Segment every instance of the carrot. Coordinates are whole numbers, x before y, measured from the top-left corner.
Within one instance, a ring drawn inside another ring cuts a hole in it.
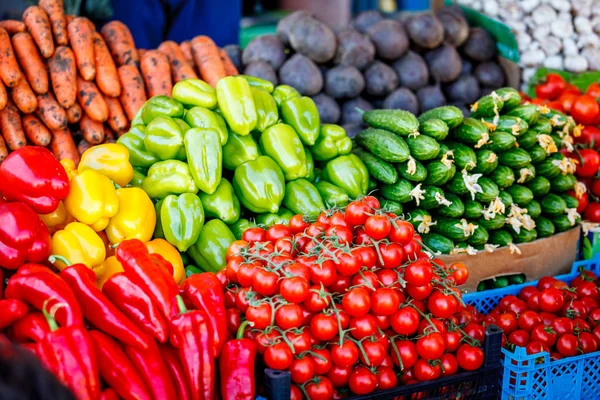
[[[95,31],[93,35],[94,54],[96,70],[96,82],[101,92],[108,96],[117,97],[120,95],[121,90],[116,67],[109,50],[104,40],[100,34]]]
[[[106,102],[108,107],[108,118],[107,122],[111,129],[118,133],[122,134],[127,130],[129,126],[129,122],[121,104],[119,99],[106,96],[103,96]]]
[[[112,129],[108,126],[105,125],[104,128],[104,134],[105,138],[103,142],[104,143],[115,143],[116,141],[115,136],[116,136]]]
[[[189,41],[184,41],[180,43],[180,48],[186,61],[192,65],[194,65],[194,59],[192,53],[191,45]]]
[[[91,144],[89,143],[84,139],[82,140],[81,140],[77,146],[77,149],[80,155],[81,155],[87,150],[91,147]]]
[[[55,130],[52,131],[52,139],[50,143],[50,149],[56,158],[60,160],[66,159],[70,159],[74,161],[77,166],[80,160],[80,155],[74,141],[69,128],[65,126],[64,128]]]
[[[156,50],[149,50],[143,56],[140,63],[141,71],[149,97],[152,97],[156,95],[163,95],[170,96],[173,84],[172,83],[170,67],[167,56]]]
[[[196,36],[191,42],[193,56],[200,73],[201,78],[213,87],[216,87],[217,82],[221,79],[227,76],[223,63],[220,56],[218,48],[211,38],[204,36]]]
[[[49,145],[52,137],[50,132],[46,126],[42,122],[38,117],[33,114],[27,114],[22,117],[22,123],[25,134],[29,142],[34,145],[41,146],[45,147]]]
[[[8,99],[8,97],[6,89],[4,85],[0,79],[0,110],[4,109],[5,105],[6,106]]]
[[[94,55],[93,30],[91,22],[86,17],[77,17],[69,23],[67,28],[69,41],[74,54],[78,69],[80,74],[85,80],[90,81],[94,79],[96,74],[96,71]]]
[[[66,27],[67,26],[68,28],[68,24],[77,17],[76,16],[76,15],[69,14],[65,16]]]
[[[48,58],[54,53],[54,45],[51,28],[48,16],[44,10],[37,6],[30,6],[25,11],[23,15],[23,20],[28,30],[31,34],[39,49],[43,57]]]
[[[25,24],[23,22],[15,20],[3,20],[5,21],[0,21],[0,28],[4,29],[11,35],[15,34],[19,32],[25,32],[26,28]]]
[[[232,62],[227,53],[223,49],[219,49],[220,55],[224,65],[226,74],[229,76],[235,76],[239,74],[238,70]]]
[[[100,122],[104,122],[108,117],[108,107],[98,88],[94,82],[83,80],[79,75],[77,78],[77,99],[85,114],[86,114],[95,121]]]
[[[69,44],[67,33],[67,26],[64,9],[63,0],[39,0],[39,7],[43,9],[47,14],[49,18],[56,43],[61,46]]]
[[[104,127],[102,122],[95,121],[86,114],[84,114],[80,121],[80,127],[83,133],[83,136],[86,141],[92,145],[101,144],[104,140]]]
[[[77,88],[76,80],[77,76],[75,57],[71,49],[65,46],[61,46],[56,49],[55,53],[48,61],[52,88],[58,102],[63,108],[68,108],[76,102]]]
[[[164,41],[158,48],[158,50],[167,56],[170,63],[173,81],[176,82],[190,78],[197,78],[195,71],[185,58],[181,49],[177,43],[173,41]]]
[[[140,60],[147,51],[146,49],[137,49],[138,54],[140,58]]]
[[[22,79],[22,74],[17,63],[9,36],[6,30],[0,28],[0,77],[6,86],[13,87]]]
[[[35,111],[37,107],[37,101],[36,96],[31,89],[29,84],[26,79],[21,79],[17,85],[11,89],[11,97],[13,101],[17,107],[21,112],[26,114],[31,113]]]
[[[147,99],[144,83],[143,79],[138,69],[133,65],[123,65],[118,68],[118,72],[122,90],[120,96],[120,100],[128,119],[132,120],[137,112],[143,105]]]
[[[12,36],[12,43],[17,60],[23,71],[31,87],[36,94],[42,94],[47,92],[49,87],[48,74],[37,47],[31,35],[27,32],[21,32]]]
[[[67,119],[69,124],[75,124],[79,122],[82,116],[83,112],[79,104],[78,103],[74,103],[73,105],[66,109]]]
[[[101,32],[111,52],[113,58],[118,66],[127,65],[131,64],[136,66],[139,64],[140,58],[134,43],[133,37],[128,27],[120,21],[111,21],[102,28]]]
[[[4,109],[0,113],[0,129],[10,150],[14,151],[26,145],[26,140],[22,125],[19,111],[13,103],[9,101]]]
[[[37,101],[38,105],[36,111],[38,116],[51,131],[65,128],[67,125],[67,118],[65,110],[60,106],[50,91],[37,97]]]
[[[8,150],[6,146],[6,144],[2,136],[0,134],[0,164],[8,155]]]

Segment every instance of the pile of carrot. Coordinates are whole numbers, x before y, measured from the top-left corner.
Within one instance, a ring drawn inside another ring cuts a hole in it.
[[[65,14],[62,0],[40,0],[38,6],[30,6],[23,14],[22,21],[12,20],[0,21],[0,137],[0,162],[12,151],[28,144],[48,147],[58,159],[69,158],[78,164],[81,153],[91,146],[114,141],[129,129],[130,122],[147,99],[156,95],[170,95],[173,83],[190,78],[201,78],[214,87],[220,78],[238,73],[228,56],[208,36],[198,36],[181,44],[171,41],[164,42],[155,50],[137,49],[132,35],[127,26],[119,21],[108,22],[99,32],[89,19]]]

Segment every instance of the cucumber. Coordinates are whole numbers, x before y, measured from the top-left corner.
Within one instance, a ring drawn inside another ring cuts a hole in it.
[[[477,220],[478,225],[481,226],[487,230],[490,231],[501,229],[505,224],[506,217],[505,216],[500,214],[496,214],[494,217],[487,220],[483,217],[482,217]]]
[[[500,165],[491,173],[490,177],[495,184],[501,189],[511,186],[515,181],[515,175],[512,169],[506,166]]]
[[[546,159],[547,155],[547,154],[543,147],[538,144],[535,145],[531,147],[532,148],[527,149],[529,153],[532,160],[532,164],[536,165],[540,163]]]
[[[521,105],[510,110],[506,115],[518,117],[524,120],[530,126],[535,123],[538,119],[540,115],[539,108],[537,105],[531,104],[524,104],[526,105]]]
[[[464,209],[465,209],[464,213],[464,217],[471,220],[475,220],[481,217],[483,213],[484,208],[482,204],[477,201],[472,200],[468,200],[465,202]]]
[[[360,148],[354,148],[352,152],[361,159],[365,165],[371,177],[383,183],[392,184],[396,182],[398,178],[398,174],[393,165]]]
[[[531,158],[529,154],[524,150],[520,148],[515,147],[503,153],[499,154],[499,163],[514,169],[517,168],[521,168],[530,163],[531,163]]]
[[[411,155],[416,159],[420,161],[430,160],[436,158],[440,150],[439,144],[434,138],[427,136],[423,135],[419,135],[415,137],[407,137],[406,141],[410,150]]]
[[[368,188],[367,192],[370,192],[377,189],[377,182],[373,179],[369,179],[368,184]]]
[[[410,160],[396,165],[397,170],[401,177],[410,181],[415,182],[422,182],[427,178],[428,174],[428,170],[423,164],[418,161],[413,159],[412,162]],[[409,173],[409,163],[413,164],[414,161],[415,169],[413,173]]]
[[[381,209],[385,210],[388,212],[398,215],[402,214],[403,210],[403,205],[398,202],[392,200],[384,199],[380,199],[380,201]]]
[[[464,118],[462,111],[458,108],[454,106],[444,106],[442,107],[438,107],[425,112],[419,116],[418,121],[421,123],[431,119],[439,119],[445,122],[448,126],[451,129],[456,127],[462,123]]]
[[[540,203],[535,200],[531,200],[525,207],[527,210],[528,215],[529,215],[534,219],[538,218],[541,215],[542,211]]]
[[[419,129],[421,133],[427,136],[431,137],[437,141],[441,141],[445,139],[448,135],[449,131],[449,127],[442,119],[429,119],[421,124]]]
[[[486,144],[489,140],[489,131],[485,124],[479,120],[472,118],[465,118],[462,124],[452,130],[452,137],[462,143],[472,146]]]
[[[514,203],[521,207],[526,206],[529,202],[533,200],[533,194],[530,189],[524,186],[520,185],[513,185],[505,189],[512,197]]]
[[[489,143],[482,148],[491,150],[496,152],[500,152],[505,151],[515,146],[517,139],[512,134],[504,132],[499,132],[497,131],[490,134]]]
[[[486,175],[490,174],[498,165],[498,156],[494,151],[490,150],[481,150],[476,152],[477,160],[477,165],[473,172],[476,173],[480,173]]]
[[[465,236],[465,232],[462,227],[463,226],[462,222],[467,220],[463,220],[448,218],[438,220],[436,225],[432,226],[432,230],[443,235],[456,242],[464,242],[469,238],[470,234],[467,233],[467,236]]]
[[[419,130],[419,122],[415,116],[411,113],[406,111],[397,109],[393,110],[389,109],[377,109],[365,111],[362,116],[365,123],[374,128],[384,129],[402,136],[406,136]]]
[[[441,206],[445,207],[445,205],[440,204],[440,201],[446,200],[444,191],[440,188],[435,186],[424,186],[421,188],[425,191],[423,194],[423,199],[419,203],[418,207],[427,210],[433,209]]]
[[[571,222],[565,214],[557,216],[551,218],[551,220],[555,227],[557,232],[563,232],[569,230],[575,226],[576,225],[580,223],[581,219],[579,218],[578,217],[575,224],[572,224]]]
[[[484,245],[488,242],[489,238],[489,234],[487,230],[487,229],[480,225],[479,224],[470,237],[469,236],[468,243],[474,246],[480,246]]]
[[[479,99],[472,105],[470,109],[472,117],[476,118],[493,117],[499,115],[504,105],[503,101],[494,91],[489,95],[484,96]]]
[[[538,142],[537,139],[538,133],[532,130],[529,130],[517,138],[517,142],[519,147],[526,150],[530,149],[535,146]]]
[[[356,142],[373,154],[385,161],[392,162],[402,162],[407,160],[410,155],[410,150],[407,144],[402,138],[395,134],[385,130],[372,128],[368,128],[358,133],[356,137]]]
[[[440,207],[436,210],[439,215],[443,217],[452,218],[458,218],[462,216],[465,212],[465,208],[464,204],[461,199],[457,196],[451,193],[446,193],[445,196],[447,200],[451,202],[451,205],[442,207]]]
[[[531,164],[527,164],[527,165],[517,170],[515,170],[515,174],[517,178],[517,183],[522,184],[527,183],[534,179],[535,177],[536,171],[535,167]]]
[[[563,148],[561,136],[555,133],[553,133],[549,135],[552,139],[554,142],[555,146],[559,149]]]
[[[559,195],[565,201],[567,205],[567,208],[573,208],[577,209],[579,205],[579,201],[573,196],[569,194],[564,193]]]
[[[428,164],[426,168],[427,172],[427,176],[423,183],[429,185],[440,186],[446,184],[449,180],[453,178],[456,172],[456,168],[452,162],[449,167],[441,161],[433,161]]]
[[[475,151],[471,148],[463,144],[456,142],[446,142],[449,148],[453,153],[454,159],[457,169],[461,171],[465,168],[468,172],[472,170],[476,167],[477,161],[477,157]]]
[[[566,115],[559,111],[547,107],[547,112],[539,114],[541,118],[542,117],[548,119],[553,129],[558,129],[562,130],[563,126],[568,123],[568,119]]]
[[[499,229],[499,230],[492,231],[490,234],[489,243],[498,245],[501,247],[507,246],[508,244],[513,242],[513,240],[512,236],[507,230],[503,229]]]
[[[537,176],[529,182],[528,182],[527,186],[532,192],[535,197],[540,197],[545,195],[549,192],[551,188],[551,184],[549,180],[545,177],[541,176]]]
[[[551,191],[556,193],[560,193],[565,192],[574,188],[574,185],[578,182],[574,175],[563,175],[561,174],[550,180],[551,186]]]
[[[564,199],[563,199],[558,195],[551,193],[549,193],[542,198],[541,202],[542,212],[546,215],[553,217],[559,216],[564,214],[567,205]]]
[[[457,173],[450,181],[448,181],[445,187],[449,192],[459,195],[465,195],[469,192],[464,182],[463,177],[461,173]]]
[[[495,132],[502,132],[510,134],[516,136],[520,135],[527,131],[528,125],[525,121],[517,117],[504,115],[500,116],[495,127]],[[494,124],[495,117],[489,117],[483,119],[489,124]]]
[[[521,104],[522,100],[521,96],[517,90],[513,88],[509,87],[504,87],[506,88],[501,88],[494,91],[503,99],[504,103],[503,112],[507,112],[517,107]]]
[[[537,239],[537,230],[535,229],[528,230],[521,228],[518,233],[508,224],[507,229],[513,237],[515,243],[524,243],[531,242]]]
[[[475,200],[485,203],[491,202],[493,200],[499,195],[499,188],[491,179],[484,176],[478,179],[478,184],[482,187],[482,192],[477,192],[475,195]]]
[[[422,233],[420,229],[419,231],[419,227],[423,222],[425,220],[431,220],[431,214],[423,209],[413,209],[407,213],[407,220],[412,224],[416,232]],[[430,232],[423,231],[423,233],[428,233]]]
[[[506,209],[509,209],[510,207],[514,202],[513,198],[512,198],[511,194],[504,190],[501,190],[499,194],[499,197],[504,205]]]
[[[548,135],[552,133],[552,125],[549,119],[543,116],[540,116],[537,121],[537,122],[532,125],[530,125],[529,130],[537,133],[538,134],[546,134]]]
[[[390,185],[386,184],[381,185],[381,193],[384,198],[402,203],[406,203],[412,200],[412,198],[409,193],[415,188],[410,181],[401,178],[395,183]]]
[[[549,237],[555,234],[556,229],[553,223],[547,218],[539,216],[535,221],[536,223],[536,229],[538,233],[538,238],[544,238]]]
[[[561,174],[561,169],[556,165],[552,162],[557,160],[560,161],[564,156],[560,153],[554,153],[549,156],[542,162],[538,165],[536,169],[537,175],[546,177],[550,180],[556,177]]]
[[[515,285],[522,284],[525,282],[526,278],[524,274],[516,274],[509,276],[510,285],[511,284]],[[539,231],[538,233],[538,238],[539,236]]]
[[[422,235],[423,244],[434,252],[438,252],[444,254],[449,254],[454,248],[454,242],[446,237],[442,235],[434,233],[430,233],[428,234]]]

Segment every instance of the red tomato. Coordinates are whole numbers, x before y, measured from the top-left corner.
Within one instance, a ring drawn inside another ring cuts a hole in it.
[[[432,329],[432,324],[438,332],[443,333],[445,334],[447,330],[444,324],[440,319],[434,318],[430,318],[431,324],[428,320],[424,319],[421,320],[419,324],[418,331],[417,331],[419,335],[423,335],[427,329],[429,333]]]
[[[588,313],[587,306],[582,302],[578,300],[574,300],[564,306],[562,313],[563,316],[575,319],[579,317],[585,319]]]
[[[321,311],[330,304],[331,300],[330,296],[328,294],[327,290],[323,289],[318,285],[312,285],[310,289],[308,298],[303,303],[307,310],[311,312],[319,312]]]
[[[553,100],[559,97],[563,92],[566,88],[566,84],[564,79],[560,75],[553,73],[551,73],[546,76],[546,78],[544,82],[535,86],[535,92],[537,98],[549,100]]]
[[[369,295],[368,291],[363,288],[354,288],[349,291],[343,296],[342,303],[343,308],[350,316],[355,317],[360,317],[366,314],[370,311],[371,305],[371,299]]]
[[[388,243],[390,244],[379,243],[378,246],[380,256],[383,263],[381,267],[388,269],[397,268],[402,264],[404,257],[404,250],[402,246],[396,243]]]
[[[576,167],[576,175],[582,177],[592,177],[596,175],[600,166],[600,156],[596,150],[590,149],[581,149],[579,151],[580,159]]]
[[[331,359],[330,352],[326,349],[313,348],[311,357],[313,357],[313,361],[315,368],[315,374],[319,375],[323,375],[327,373],[331,369],[332,365],[332,361]]]
[[[278,327],[284,330],[300,327],[302,323],[303,319],[303,312],[301,307],[297,304],[290,303],[292,304],[285,304],[278,307],[275,313],[275,321]]]
[[[387,237],[392,227],[391,223],[388,217],[383,215],[374,215],[369,217],[365,222],[365,231],[372,239],[377,240],[381,240]]]
[[[389,240],[393,242],[399,243],[400,245],[404,246],[410,243],[414,236],[414,228],[412,224],[406,221],[396,220],[392,226],[389,235]]]
[[[378,389],[382,390],[394,388],[398,385],[398,380],[393,368],[389,367],[385,367],[381,366],[377,370],[376,374],[378,383]]]
[[[354,394],[361,395],[368,394],[372,392],[376,389],[378,383],[377,378],[374,373],[367,368],[362,366],[358,366],[350,373],[349,384],[350,389]],[[312,399],[312,395],[310,398]]]
[[[595,98],[589,95],[583,95],[576,99],[572,106],[570,111],[571,115],[575,120],[577,122],[586,125],[593,125],[597,118],[600,113],[600,106]]]
[[[553,313],[558,313],[564,306],[564,299],[563,295],[561,291],[555,288],[550,287],[542,291],[539,296],[539,306],[541,310],[546,312]]]
[[[516,296],[512,295],[508,295],[506,296],[500,300],[499,306],[501,310],[506,311],[509,304],[518,299]]]
[[[335,364],[327,373],[327,377],[332,383],[333,387],[338,388],[343,387],[347,385],[353,368],[352,366],[344,367],[339,366]]]
[[[390,322],[393,330],[397,333],[401,335],[410,336],[417,332],[420,320],[420,316],[418,312],[414,309],[410,307],[405,307],[400,309],[396,312],[390,317]]]
[[[279,288],[279,276],[275,272],[271,272],[266,270],[262,268],[257,268],[254,270],[254,274],[252,278],[252,286],[255,291],[260,294],[264,296],[272,296],[276,294]]]
[[[359,358],[362,364],[371,367],[376,367],[380,365],[384,361],[386,354],[386,350],[384,346],[381,342],[377,341],[371,341],[367,340],[362,342],[363,351],[359,352]]]
[[[359,355],[359,350],[357,346],[352,340],[347,340],[340,346],[338,342],[335,343],[330,346],[331,359],[336,366],[344,367],[353,366],[357,362]]]
[[[382,287],[377,289],[371,293],[371,312],[377,316],[388,316],[393,314],[397,311],[401,301],[404,301],[404,296],[399,293],[402,293],[395,289]]]
[[[303,394],[301,390],[298,386],[294,385],[291,385],[290,390],[290,400],[303,400]]]
[[[339,333],[337,320],[335,315],[332,314],[330,315],[320,313],[313,317],[310,323],[310,331],[313,338],[323,341],[327,341],[331,340]]]
[[[458,348],[456,355],[459,366],[463,369],[470,371],[476,370],[482,366],[484,359],[484,355],[483,350],[478,347],[473,346],[468,344],[463,344]]]
[[[540,311],[540,307],[539,303],[540,293],[538,292],[533,294],[532,294],[527,301],[527,305],[529,309],[533,311],[538,312]]]
[[[578,195],[572,190],[571,190],[566,193],[578,200],[577,213],[582,213],[585,209],[587,206],[589,202],[589,196],[587,192],[582,193],[580,196],[576,196]]]
[[[449,331],[445,333],[445,347],[447,352],[455,352],[458,348],[461,343],[461,340],[463,336],[459,331]]]
[[[561,104],[563,108],[566,112],[570,112],[572,106],[575,101],[579,96],[580,95],[575,93],[569,92],[564,92],[559,96],[558,100]]]
[[[407,294],[411,297],[416,300],[424,300],[429,297],[433,289],[433,287],[431,283],[425,284],[427,285],[417,287],[413,286],[407,286],[406,289]]]
[[[541,278],[538,282],[537,289],[541,291],[551,287],[558,280],[555,278],[550,276],[546,276]]]
[[[378,277],[374,272],[370,271],[362,271],[361,274],[354,275],[352,279],[352,286],[361,286],[368,291],[372,291],[381,286],[379,282]]]
[[[412,341],[406,340],[395,339],[394,342],[396,348],[399,352],[392,351],[392,357],[394,364],[398,366],[403,370],[408,370],[416,363],[418,359],[418,355],[415,344]],[[400,360],[397,359],[399,354]]]
[[[304,231],[310,224],[309,222],[305,220],[303,215],[299,214],[293,216],[290,220],[288,224],[288,226],[293,234],[300,233],[304,232]]]
[[[266,366],[272,369],[280,370],[284,370],[290,367],[293,360],[293,356],[291,351],[287,344],[282,342],[280,343],[274,344],[266,349],[264,353],[264,359]]]
[[[338,243],[341,245],[348,244],[352,243],[353,238],[353,234],[350,228],[345,226],[333,225],[326,230],[325,235],[328,237],[333,238],[334,242]]]
[[[593,222],[600,222],[600,203],[598,203],[592,202],[594,203],[589,203],[587,207],[584,212],[584,219]]]
[[[445,342],[444,337],[442,334],[435,332],[429,334],[418,339],[416,344],[417,352],[422,359],[431,360],[438,359],[444,353],[445,349]]]
[[[284,278],[281,282],[280,287],[280,293],[285,300],[292,303],[300,303],[304,301],[308,297],[309,293],[309,284],[307,280],[303,277],[299,276],[293,276],[288,278]]]
[[[377,329],[377,321],[374,316],[370,314],[365,315],[360,317],[355,317],[350,320],[349,326],[351,330],[351,334],[355,339],[360,340],[366,337],[372,336],[376,333]]]
[[[290,373],[292,382],[299,384],[302,384],[308,380],[313,378],[314,374],[314,364],[311,357],[297,358],[293,360],[289,368]]]
[[[512,314],[508,313],[504,313],[497,317],[495,323],[499,327],[503,330],[504,334],[509,335],[514,331],[518,329],[518,322],[516,317]]]
[[[362,266],[362,258],[360,254],[352,252],[339,252],[337,255],[338,262],[337,265],[337,272],[342,275],[350,277],[358,273]]]
[[[366,202],[362,201],[354,201],[349,203],[345,211],[345,216],[347,223],[351,226],[364,225],[370,214],[372,210],[370,206]]]
[[[447,353],[443,354],[440,360],[442,364],[442,376],[450,376],[456,374],[458,370],[459,365],[456,357],[453,354]]]
[[[585,93],[595,98],[596,98],[600,97],[600,83],[596,82],[595,82],[591,84],[590,84],[587,89]]]
[[[337,277],[337,273],[336,264],[331,260],[326,260],[319,264],[317,263],[310,266],[311,278],[311,282],[316,285],[322,284],[326,287],[332,284],[336,281]]]
[[[309,383],[305,386],[305,390],[308,396],[312,400],[330,400],[333,396],[333,386],[330,380],[323,376],[319,376],[317,380]]]
[[[531,341],[531,342],[527,344],[526,349],[527,354],[537,354],[543,352],[551,353],[549,348],[545,343],[538,341]]]
[[[377,254],[374,248],[370,247],[360,247],[352,250],[352,253],[356,255],[361,257],[362,265],[367,268],[371,268],[375,266],[377,258]]]
[[[577,355],[578,351],[578,342],[577,337],[572,334],[568,333],[560,336],[557,341],[556,346],[557,350],[562,356],[567,357],[573,356]]]
[[[333,293],[338,293],[342,294],[347,292],[348,290],[352,285],[352,277],[339,274],[337,276],[336,282],[329,286],[329,290]]]
[[[401,291],[399,283],[399,276],[396,270],[392,269],[380,269],[376,274],[379,281],[383,287],[393,288],[397,291]],[[403,292],[400,292],[404,297]]]
[[[272,309],[270,304],[266,303],[263,303],[257,306],[249,306],[246,311],[246,319],[251,322],[252,322],[255,329],[263,330],[271,325],[272,315]]]
[[[596,149],[600,148],[600,129],[592,125],[587,125],[583,127],[583,128],[579,137],[574,137],[574,142],[577,143],[591,145],[593,142],[593,148]]]
[[[518,322],[519,328],[526,331],[530,333],[534,328],[542,323],[541,319],[537,313],[531,310],[527,310],[520,314],[518,318]]]
[[[553,314],[545,312],[540,312],[539,315],[542,320],[542,323],[546,326],[551,326],[552,322],[558,317],[554,314]]]
[[[557,334],[551,327],[542,325],[537,325],[531,332],[530,337],[532,341],[538,341],[543,343],[550,348],[556,343],[557,338]]]
[[[477,324],[472,322],[465,326],[463,330],[464,330],[465,334],[472,337],[474,339],[479,341],[483,341],[484,339],[485,330],[481,324]]]
[[[293,352],[296,356],[310,349],[312,345],[313,338],[311,336],[309,327],[304,327],[299,330],[293,330],[286,333],[285,334],[288,340],[294,344],[294,348]]]
[[[362,199],[362,201],[366,202],[372,209],[377,210],[381,208],[379,200],[376,197],[368,195],[369,196],[364,196]]]
[[[266,239],[266,230],[262,228],[256,227],[254,228],[250,228],[245,231],[242,235],[242,240],[246,241],[250,243],[255,242],[264,242]]]
[[[523,301],[519,299],[516,299],[506,306],[506,311],[511,311],[517,315],[519,315],[525,311],[527,310],[527,304]]]
[[[457,305],[458,303],[455,297],[451,295],[446,295],[439,291],[435,290],[428,299],[428,307],[432,315],[437,318],[448,318],[452,316],[457,310]]]
[[[417,236],[414,236],[415,239],[411,241],[407,244],[403,246],[404,254],[404,261],[407,261],[409,259],[413,260],[415,259],[417,254],[421,251],[422,247],[420,243],[417,240]],[[420,241],[422,240],[419,236],[418,240]]]
[[[434,380],[440,377],[441,373],[441,368],[439,364],[433,364],[423,359],[419,359],[416,363],[413,368],[413,373],[415,378],[419,381],[425,381]]]
[[[573,320],[565,317],[559,317],[554,320],[551,325],[552,329],[560,336],[566,334],[572,334],[574,330],[574,325]]]
[[[464,284],[465,284],[468,279],[469,274],[468,269],[465,265],[459,262],[450,265],[450,270],[455,279],[456,283],[456,285],[460,286]]]
[[[597,351],[598,349],[598,344],[593,334],[586,332],[581,332],[579,335],[579,347],[582,352],[586,354]]]
[[[515,331],[514,331],[509,335],[507,339],[508,343],[513,344],[513,345],[523,347],[527,345],[530,341],[530,337],[529,333],[523,330],[517,330]]]
[[[423,286],[431,282],[433,275],[433,270],[432,266],[430,262],[425,260],[419,260],[410,264],[405,268],[404,275],[404,279],[407,283],[407,285],[416,286]]]

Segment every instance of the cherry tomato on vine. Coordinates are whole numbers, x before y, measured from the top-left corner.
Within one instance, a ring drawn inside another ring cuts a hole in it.
[[[381,240],[387,237],[392,227],[391,223],[388,217],[383,215],[373,215],[368,218],[365,222],[365,231],[372,239],[377,240]]]
[[[267,348],[264,353],[264,359],[266,366],[272,369],[280,370],[284,370],[288,368],[291,364],[293,360],[293,356],[291,351],[287,344],[282,342],[273,345]]]
[[[419,359],[413,367],[413,374],[415,379],[419,381],[425,381],[434,380],[440,377],[441,373],[441,368],[439,364],[431,364],[433,363],[423,359]]]
[[[369,217],[372,211],[372,209],[370,205],[363,201],[355,201],[348,204],[345,211],[345,216],[347,223],[351,226],[364,225],[366,221]]]
[[[464,369],[468,371],[472,371],[477,369],[481,367],[484,361],[484,355],[483,350],[478,347],[473,346],[469,344],[463,344],[458,348],[456,355],[459,366]]]
[[[289,368],[290,373],[292,382],[299,384],[302,384],[310,379],[314,377],[314,364],[311,357],[297,358],[293,360]]]
[[[361,395],[368,394],[372,392],[376,389],[378,383],[377,378],[374,373],[367,368],[362,366],[358,366],[350,373],[349,384],[350,389],[354,394]]]
[[[318,376],[315,381],[310,381],[306,384],[305,389],[307,394],[311,400],[327,400],[332,399],[334,391],[333,386],[330,380],[323,376]]]

